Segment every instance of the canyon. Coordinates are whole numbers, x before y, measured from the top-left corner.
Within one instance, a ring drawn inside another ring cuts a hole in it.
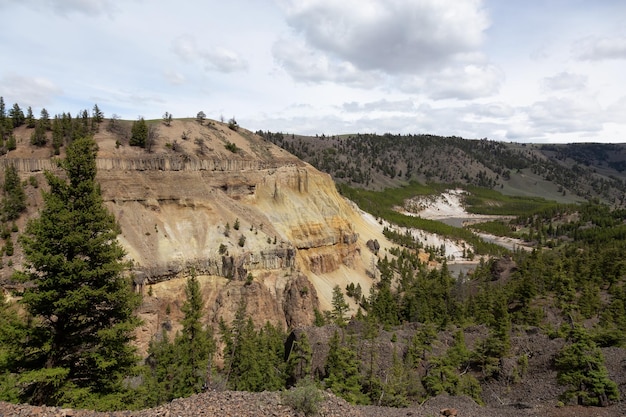
[[[118,238],[126,251],[135,288],[144,298],[139,314],[143,323],[137,334],[138,345],[144,353],[150,340],[164,329],[173,334],[179,329],[186,279],[193,274],[200,282],[205,304],[205,324],[215,326],[221,318],[228,324],[243,302],[247,313],[259,327],[267,321],[285,330],[312,324],[316,310],[330,310],[334,286],[345,288],[348,283],[359,284],[368,295],[377,258],[391,246],[382,233],[382,225],[366,215],[339,194],[331,177],[260,137],[242,128],[234,129],[216,121],[174,120],[169,127],[159,122],[152,122],[156,135],[150,151],[128,145],[128,136],[101,127],[94,137],[98,145],[97,177],[105,204],[117,219],[121,232]],[[15,166],[26,187],[28,210],[16,223],[20,232],[42,205],[41,190],[46,188],[45,171],[60,175],[51,147],[35,147],[29,144],[27,129],[17,129],[17,149],[1,156],[0,171],[9,164]],[[23,259],[18,247],[16,253],[0,271],[2,281],[10,288],[12,272],[22,267]],[[375,254],[367,245],[368,241],[378,241],[380,248]],[[353,300],[348,300],[353,313],[357,311]]]

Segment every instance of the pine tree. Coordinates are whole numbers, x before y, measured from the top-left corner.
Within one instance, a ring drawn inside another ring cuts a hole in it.
[[[104,113],[102,112],[97,104],[94,104],[94,106],[92,112],[92,130],[93,132],[97,132],[99,130],[99,126],[102,122],[104,118]]]
[[[409,405],[408,396],[410,383],[408,370],[404,366],[403,362],[398,356],[397,350],[394,347],[391,367],[386,376],[383,386],[383,390],[378,400],[378,405],[393,407],[406,407]]]
[[[61,119],[57,114],[52,121],[52,143],[55,155],[60,155],[60,149],[63,144],[64,138],[63,127]]]
[[[129,143],[132,147],[133,146],[145,147],[148,137],[148,128],[146,123],[143,117],[142,117],[133,123],[131,130],[131,137]]]
[[[46,172],[46,176],[50,189],[43,193],[44,205],[38,218],[29,222],[21,241],[26,261],[23,276],[34,285],[24,291],[22,302],[33,318],[29,329],[30,339],[24,349],[21,380],[25,383],[24,400],[38,404],[78,404],[121,391],[122,378],[128,375],[138,359],[129,343],[138,321],[133,313],[140,300],[133,292],[130,283],[123,273],[127,265],[123,262],[124,252],[116,239],[119,229],[114,217],[104,206],[99,186],[96,181],[96,144],[92,138],[81,138],[69,145],[66,158],[60,164],[66,175],[67,180]]]
[[[47,141],[46,130],[44,126],[41,122],[37,122],[35,126],[35,130],[31,133],[30,142],[31,144],[37,146],[45,146]]]
[[[26,208],[26,195],[15,166],[11,165],[7,165],[5,169],[4,182],[3,189],[5,197],[2,203],[2,221],[12,221],[17,219]]]
[[[181,310],[184,314],[182,332],[178,334],[173,342],[169,341],[165,332],[160,336],[160,340],[153,340],[150,345],[144,384],[145,394],[144,406],[153,406],[176,398],[185,397],[200,392],[210,376],[212,356],[215,350],[215,345],[211,329],[204,329],[201,322],[203,303],[200,287],[194,274],[188,280],[185,290],[186,300]]]
[[[6,109],[6,105],[2,96],[0,96],[0,124],[4,122],[7,116]]]
[[[307,334],[303,330],[297,340],[294,340],[290,352],[288,352],[287,367],[288,381],[289,385],[295,385],[300,380],[311,376],[312,349],[309,342]]]
[[[50,130],[51,128],[51,124],[50,117],[48,111],[44,108],[41,109],[39,121],[46,130]]]
[[[344,346],[341,342],[337,329],[329,342],[329,351],[325,368],[327,376],[324,382],[327,388],[331,389],[335,394],[354,404],[367,404],[369,401],[368,397],[362,393],[361,378],[359,367],[359,362],[356,351],[349,344]]]
[[[557,380],[559,384],[568,386],[567,390],[561,395],[564,400],[576,398],[579,405],[609,406],[610,402],[619,400],[619,391],[617,385],[609,378],[607,369],[604,364],[604,358],[601,351],[582,327],[576,326],[571,331],[569,337],[571,343],[565,346],[557,356],[555,362],[557,369]]]
[[[349,306],[345,300],[343,293],[337,284],[333,289],[332,303],[333,309],[331,315],[337,325],[341,326],[345,326],[346,322],[345,319],[345,315],[349,308]]]
[[[27,109],[26,117],[25,121],[28,128],[34,128],[36,125],[36,121],[34,117],[33,111],[31,106],[30,105]]]
[[[17,374],[14,365],[17,359],[20,355],[20,348],[15,341],[24,339],[24,326],[19,317],[14,304],[7,302],[4,295],[4,291],[0,290],[0,401],[19,402],[19,389],[17,385]]]
[[[198,393],[206,382],[211,370],[211,360],[215,347],[211,330],[203,328],[202,321],[203,300],[199,284],[194,273],[188,280],[185,290],[186,300],[181,309],[184,314],[182,334],[174,341],[181,356],[181,368],[179,372],[179,384],[177,396],[186,396],[194,393]]]
[[[25,117],[23,112],[18,104],[19,103],[15,103],[11,109],[9,110],[8,114],[12,121],[12,126],[14,129],[24,124],[25,120]]]

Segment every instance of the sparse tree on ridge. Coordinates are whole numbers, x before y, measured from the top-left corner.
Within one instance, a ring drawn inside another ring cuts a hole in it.
[[[153,125],[148,126],[148,130],[145,144],[145,148],[148,153],[152,152],[154,146],[159,137],[159,135],[158,130],[156,125],[152,124]]]
[[[25,120],[25,117],[23,112],[18,104],[19,103],[15,103],[11,109],[9,111],[9,116],[12,120],[12,128],[16,128],[24,124]]]
[[[33,111],[31,106],[30,105],[27,109],[27,111],[25,121],[28,128],[35,128],[36,124],[36,121],[34,117]]]
[[[228,121],[228,126],[231,130],[236,131],[238,130],[239,126],[234,116]]]
[[[4,100],[2,96],[0,96],[0,123],[4,122],[7,116],[6,110],[6,106]]]
[[[197,113],[197,117],[196,119],[198,123],[203,124],[205,119],[206,119],[206,114],[202,111],[201,111]]]
[[[94,104],[94,106],[92,112],[92,121],[94,126],[94,130],[97,130],[99,125],[103,121],[104,117],[104,113],[102,112],[97,104]]]
[[[166,111],[163,116],[163,119],[164,123],[166,126],[170,126],[173,118],[172,114]]]
[[[131,132],[131,136],[129,144],[133,146],[145,147],[148,139],[148,128],[146,123],[143,117],[140,117],[137,121],[133,122]]]
[[[51,130],[51,124],[50,117],[48,111],[44,108],[43,107],[40,113],[39,123],[41,123],[46,130]]]

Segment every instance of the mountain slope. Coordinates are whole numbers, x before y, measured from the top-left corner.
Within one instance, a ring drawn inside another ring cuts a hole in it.
[[[520,144],[427,135],[384,135],[362,134],[329,137],[323,136],[309,137],[267,132],[258,133],[321,170],[330,174],[336,181],[357,187],[375,189],[395,187],[412,179],[424,182],[455,184],[467,184],[496,189],[506,194],[528,196],[538,196],[564,202],[571,202],[592,198],[599,198],[612,204],[624,205],[626,189],[626,144],[578,144],[546,145]]]
[[[130,122],[117,121],[114,129],[101,128],[95,135],[99,150],[97,160],[98,176],[105,204],[117,218],[122,232],[119,238],[132,262],[137,290],[144,293],[144,303],[140,315],[145,323],[138,337],[142,347],[164,326],[174,332],[178,329],[186,277],[195,273],[203,289],[208,323],[216,323],[221,318],[230,321],[241,302],[246,303],[248,313],[259,326],[268,321],[283,328],[292,328],[313,322],[314,310],[331,309],[332,289],[336,284],[343,288],[351,281],[369,291],[371,280],[366,273],[373,255],[366,247],[367,240],[376,239],[385,247],[386,242],[379,224],[364,220],[359,212],[338,194],[331,178],[271,143],[241,128],[234,130],[218,122],[208,121],[203,124],[190,120],[175,120],[168,126],[160,122],[149,123],[155,138],[149,151],[129,145]],[[18,128],[18,148],[2,156],[0,166],[14,165],[25,183],[44,185],[43,170],[57,171],[51,146],[37,147],[28,144],[30,129]],[[28,218],[34,216],[41,203],[40,189],[28,185],[28,211],[16,224],[21,231]],[[9,264],[0,270],[5,282],[22,263],[19,248]]]

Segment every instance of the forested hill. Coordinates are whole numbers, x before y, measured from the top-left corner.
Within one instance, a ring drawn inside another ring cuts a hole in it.
[[[484,139],[477,140],[429,135],[362,134],[339,136],[304,136],[259,131],[257,133],[332,176],[338,182],[361,188],[378,189],[397,186],[412,180],[423,182],[470,185],[492,188],[507,194],[539,196],[568,202],[583,199],[598,198],[611,204],[624,205],[626,190],[626,144],[601,144],[593,143],[546,145],[497,142]]]

